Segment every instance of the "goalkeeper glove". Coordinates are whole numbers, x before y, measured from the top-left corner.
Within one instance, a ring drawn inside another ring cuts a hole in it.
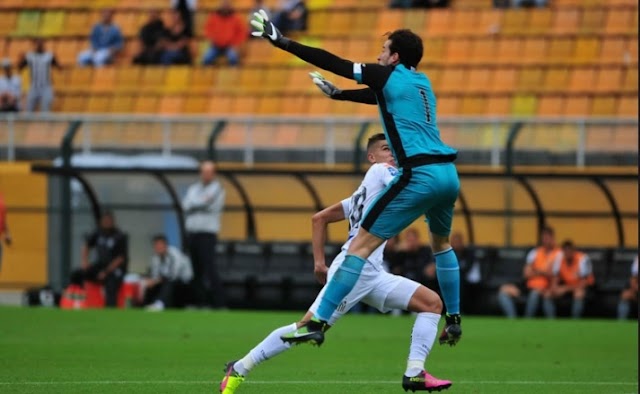
[[[342,90],[338,88],[332,83],[328,81],[318,72],[310,72],[309,75],[316,86],[327,96],[331,98],[338,94],[342,93]]]
[[[289,39],[283,36],[282,34],[269,19],[267,13],[261,9],[257,12],[254,12],[254,16],[250,23],[258,30],[251,33],[254,37],[262,37],[268,39],[270,43],[277,47],[282,48],[288,45]]]

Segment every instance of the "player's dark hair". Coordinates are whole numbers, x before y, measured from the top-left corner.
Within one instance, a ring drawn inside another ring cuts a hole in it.
[[[391,54],[398,53],[399,57],[399,62],[409,68],[412,67],[417,68],[417,66],[421,61],[423,54],[423,44],[422,40],[419,36],[408,29],[401,29],[391,32],[387,37],[391,42],[389,48]]]
[[[572,240],[566,239],[562,244],[562,248],[574,248],[574,244]]]
[[[544,226],[541,231],[544,235],[544,233],[549,234],[549,235],[554,236],[555,232],[553,228],[549,226]]]
[[[157,234],[153,236],[152,240],[154,243],[160,241],[166,243],[168,243],[167,237],[165,235],[161,234]]]
[[[368,139],[367,146],[367,150],[371,149],[371,148],[376,142],[385,140],[386,138],[384,134],[385,133],[379,133],[375,134]]]

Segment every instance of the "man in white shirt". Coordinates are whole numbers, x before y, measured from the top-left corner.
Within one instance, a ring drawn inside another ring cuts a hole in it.
[[[417,313],[411,337],[411,343],[406,372],[402,379],[403,390],[422,391],[442,390],[452,386],[450,381],[437,379],[425,371],[424,364],[436,338],[443,305],[439,296],[433,291],[412,280],[386,272],[383,268],[383,252],[387,242],[383,242],[369,257],[355,286],[331,316],[325,331],[354,306],[361,301],[383,312],[399,309],[409,310]],[[359,230],[363,215],[380,194],[398,174],[394,160],[384,134],[380,133],[370,138],[367,149],[368,153],[367,158],[372,164],[360,186],[351,197],[341,201],[315,214],[312,219],[312,241],[314,260],[314,274],[320,283],[326,284],[337,271],[344,261],[349,245]],[[325,286],[300,322],[277,328],[240,360],[228,363],[225,370],[226,374],[220,385],[220,393],[225,394],[234,394],[249,372],[257,365],[289,349],[292,345],[283,338],[293,334],[313,317],[326,290]],[[349,220],[349,236],[342,249],[329,268],[325,262],[324,246],[326,242],[327,224],[344,220]]]
[[[0,64],[2,68],[2,75],[0,75],[0,112],[18,112],[20,107],[21,87],[21,79],[19,75],[13,73],[12,66],[10,59],[4,57]]]
[[[168,307],[174,306],[176,293],[182,285],[186,285],[192,279],[193,275],[191,264],[188,257],[183,254],[180,250],[168,244],[167,238],[163,235],[156,235],[153,239],[153,244],[154,254],[152,257],[149,272],[149,276],[142,281],[143,302],[148,305],[147,310],[160,311]]]
[[[624,320],[628,318],[632,301],[637,304],[638,300],[638,274],[639,268],[638,257],[637,254],[631,266],[631,276],[627,287],[622,291],[618,307],[618,311],[617,315],[619,320]]]
[[[215,260],[216,245],[221,223],[221,217],[225,201],[225,191],[222,185],[216,178],[216,165],[210,161],[204,161],[200,167],[200,181],[190,186],[182,202],[185,219],[185,226],[188,233],[189,251],[193,267],[194,279],[194,289],[197,302],[202,306],[208,306],[216,308],[225,308],[225,296]]]

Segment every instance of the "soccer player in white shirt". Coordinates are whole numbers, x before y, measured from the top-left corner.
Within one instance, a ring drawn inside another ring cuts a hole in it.
[[[451,386],[452,382],[435,378],[425,371],[424,364],[435,340],[442,309],[442,301],[436,293],[422,285],[406,278],[388,273],[382,268],[383,254],[385,242],[371,254],[354,288],[336,310],[328,322],[330,327],[354,306],[361,301],[384,312],[396,309],[402,309],[418,313],[412,332],[407,368],[402,380],[402,387],[406,390],[421,390],[426,391],[446,389]],[[392,154],[384,135],[380,132],[369,139],[367,149],[367,158],[373,164],[366,174],[360,186],[351,197],[335,204],[315,214],[312,220],[312,240],[314,260],[314,274],[323,285],[334,275],[344,260],[349,244],[358,231],[363,214],[369,206],[394,178],[397,172]],[[325,286],[300,322],[277,328],[240,360],[228,363],[225,370],[225,375],[220,384],[220,392],[224,394],[233,394],[251,370],[257,365],[289,349],[291,344],[283,341],[280,336],[293,332],[311,319],[318,306],[326,288]],[[339,221],[349,219],[349,236],[340,253],[328,269],[325,263],[324,246],[326,239],[326,227],[330,223]]]

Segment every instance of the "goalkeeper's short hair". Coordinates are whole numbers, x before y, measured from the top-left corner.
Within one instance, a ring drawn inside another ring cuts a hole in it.
[[[373,135],[368,139],[367,146],[367,150],[370,150],[376,142],[385,140],[386,138],[384,133],[378,133]]]
[[[417,67],[421,60],[423,55],[423,43],[421,37],[414,33],[408,29],[399,29],[390,33],[387,38],[391,41],[391,45],[389,47],[391,53],[398,53],[399,57],[399,62],[407,67],[417,68]]]

